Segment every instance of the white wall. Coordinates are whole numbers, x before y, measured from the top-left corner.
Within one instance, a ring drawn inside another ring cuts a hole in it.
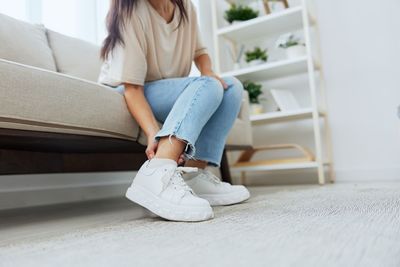
[[[321,41],[322,62],[326,78],[328,106],[333,144],[334,166],[338,181],[371,180],[400,180],[400,120],[397,116],[397,108],[400,104],[400,69],[398,65],[400,61],[400,36],[398,32],[400,28],[400,17],[397,13],[400,9],[400,0],[388,0],[380,2],[369,0],[339,0],[335,1],[315,0],[316,10],[318,15]],[[273,131],[269,131],[265,128],[260,128],[254,135],[257,144],[273,141],[275,137]],[[202,17],[204,24],[205,33],[211,33],[211,28],[209,14],[209,0],[203,0],[201,4]],[[294,135],[288,130],[284,136],[280,135],[279,138],[309,144],[310,140],[303,139],[301,134]],[[208,45],[212,47],[211,34],[205,37]]]
[[[399,85],[400,69],[398,65],[400,61],[400,36],[398,32],[400,28],[400,18],[398,14],[400,7],[400,0],[387,0],[378,3],[372,0],[336,1],[326,1],[320,0],[316,1],[319,20],[322,50],[322,56],[327,84],[328,104],[331,122],[333,140],[335,168],[339,179],[374,179],[378,180],[391,179],[400,179],[400,121],[397,115],[397,108],[400,104],[400,89]]]
[[[18,19],[27,21],[31,23],[36,23],[43,24],[50,29],[64,34],[82,39],[94,43],[100,44],[103,40],[105,36],[105,17],[109,7],[109,0],[87,0],[83,1],[75,0],[16,0],[12,1],[6,0],[0,0],[0,12]]]

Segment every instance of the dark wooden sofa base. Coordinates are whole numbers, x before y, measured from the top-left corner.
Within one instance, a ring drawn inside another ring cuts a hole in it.
[[[6,129],[0,129],[0,175],[23,174],[58,173],[91,172],[105,172],[138,170],[146,159],[144,146],[136,142],[113,138],[55,133]],[[226,182],[231,182],[228,161],[225,150],[221,164],[221,175]]]

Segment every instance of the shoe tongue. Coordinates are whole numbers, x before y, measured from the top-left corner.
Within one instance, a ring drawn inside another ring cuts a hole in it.
[[[153,168],[157,168],[162,166],[167,168],[170,169],[175,168],[177,167],[177,163],[174,160],[168,159],[152,158],[154,159],[149,160],[148,167]]]

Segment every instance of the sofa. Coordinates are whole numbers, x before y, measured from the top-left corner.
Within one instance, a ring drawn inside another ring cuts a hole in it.
[[[106,86],[97,83],[97,78],[100,70],[99,47],[90,43],[63,35],[47,29],[42,25],[34,25],[0,14],[0,174],[17,174],[40,173],[115,171],[136,170],[146,159],[144,154],[146,139],[142,132],[128,110],[123,96]],[[243,104],[239,116],[227,140],[226,150],[244,149],[253,145],[248,110],[248,96],[244,93]],[[221,167],[222,177],[229,180],[230,176],[226,154],[225,152]]]

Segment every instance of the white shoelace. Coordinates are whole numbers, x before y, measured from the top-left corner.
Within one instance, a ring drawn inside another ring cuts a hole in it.
[[[175,186],[175,188],[178,188],[184,190],[185,192],[189,192],[193,193],[192,189],[187,185],[183,178],[183,173],[188,173],[197,172],[199,168],[187,167],[179,167],[170,170],[166,173],[165,177],[169,179],[165,181],[164,182],[164,189],[168,187],[171,184]]]
[[[204,170],[202,172],[203,176],[204,174],[207,178],[207,179],[216,184],[220,184],[222,183],[220,179],[212,173],[210,171]]]

